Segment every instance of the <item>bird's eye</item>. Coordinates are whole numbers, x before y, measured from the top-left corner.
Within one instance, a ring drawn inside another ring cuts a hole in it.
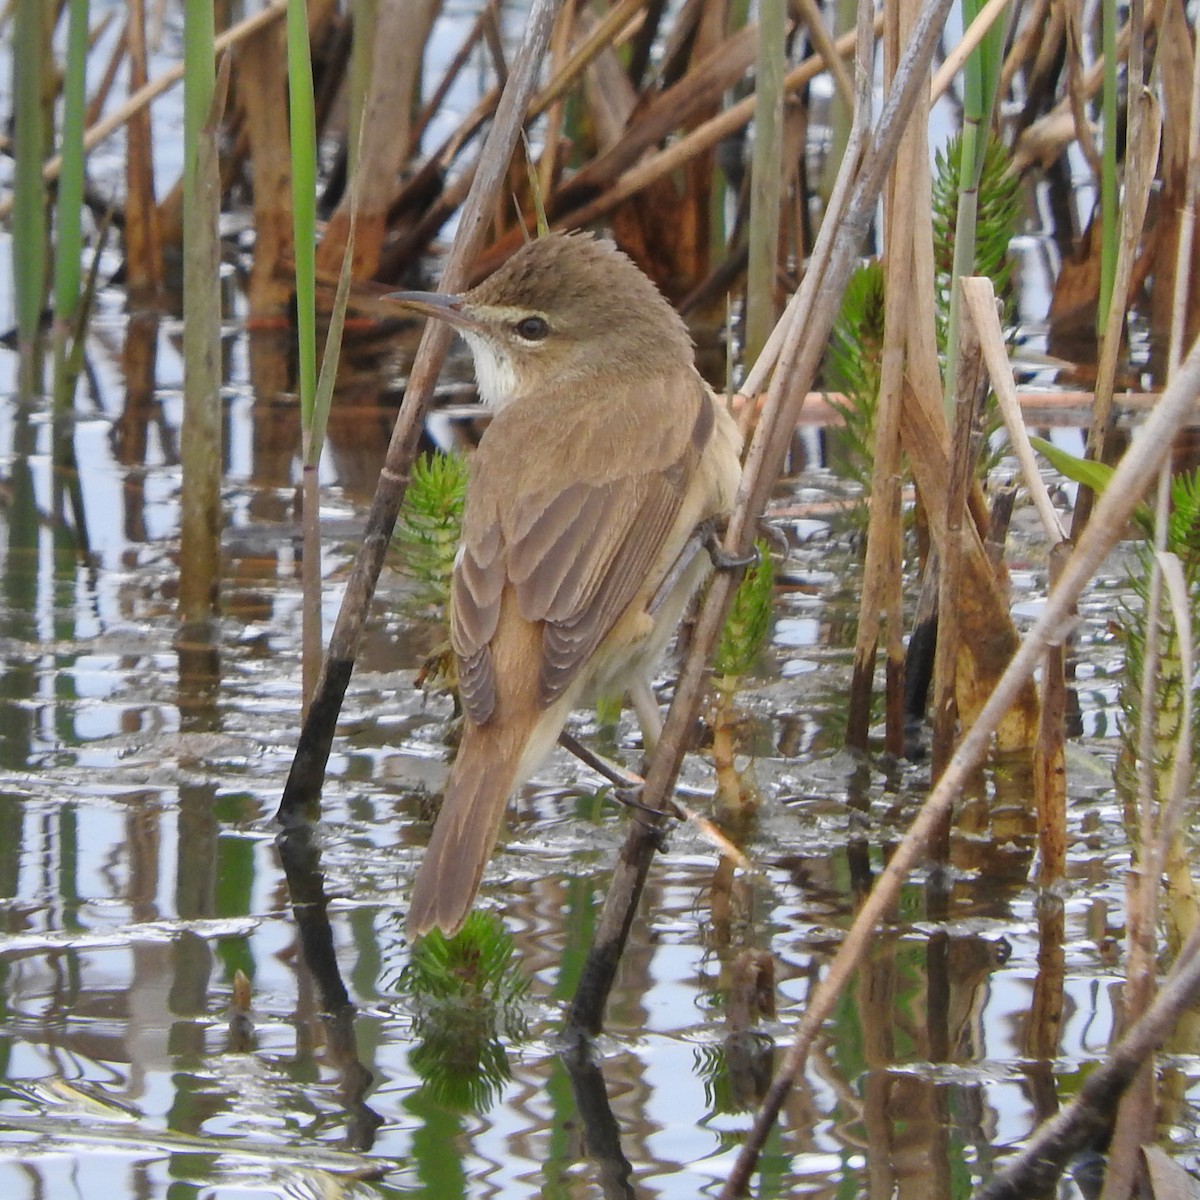
[[[523,318],[515,324],[514,329],[517,335],[525,341],[537,342],[545,339],[549,332],[549,325],[545,318],[534,315]]]

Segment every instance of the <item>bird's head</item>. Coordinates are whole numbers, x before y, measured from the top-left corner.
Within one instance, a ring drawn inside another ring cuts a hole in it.
[[[647,276],[611,242],[584,233],[551,234],[526,244],[486,280],[462,295],[418,292],[394,292],[389,297],[410,310],[447,321],[462,334],[472,350],[481,399],[496,408],[550,386],[566,387],[616,374],[623,379],[688,367],[693,361],[692,343],[683,321]]]

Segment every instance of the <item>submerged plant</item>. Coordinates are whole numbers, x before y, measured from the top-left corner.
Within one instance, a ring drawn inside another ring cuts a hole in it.
[[[443,621],[448,611],[451,577],[461,530],[468,473],[467,460],[462,454],[437,452],[420,456],[413,464],[411,479],[397,523],[396,541],[402,556],[402,569],[415,582],[417,603],[427,609],[433,609]]]
[[[456,1110],[480,1112],[491,1106],[511,1074],[502,1038],[521,1040],[527,1032],[523,1003],[529,985],[515,961],[512,938],[493,914],[475,911],[456,935],[448,938],[435,929],[415,943],[399,987],[411,997],[415,1011],[414,1033],[418,1042],[408,1060],[421,1077],[430,1098]]]
[[[773,593],[773,568],[767,543],[761,540],[756,544],[759,559],[746,573],[734,595],[714,658],[714,707],[712,723],[714,768],[717,775],[717,801],[728,812],[743,812],[757,806],[757,788],[751,775],[737,772],[734,760],[738,719],[736,697],[743,676],[751,670],[766,640],[770,622]]]
[[[845,291],[840,311],[832,329],[826,368],[826,383],[846,399],[831,401],[844,423],[844,473],[862,488],[864,496],[869,496],[874,448],[874,431],[881,377],[884,322],[884,269],[877,260],[861,266],[853,273]],[[866,529],[866,508],[865,504],[854,510],[856,524]]]

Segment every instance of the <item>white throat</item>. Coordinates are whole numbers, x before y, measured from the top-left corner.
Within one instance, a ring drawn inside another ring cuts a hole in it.
[[[490,409],[500,409],[514,399],[516,388],[516,375],[509,357],[497,349],[494,343],[469,330],[463,330],[463,335],[472,352],[478,388],[481,400]]]

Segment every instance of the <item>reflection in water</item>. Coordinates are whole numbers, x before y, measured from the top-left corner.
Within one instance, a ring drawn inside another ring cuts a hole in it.
[[[328,913],[328,903],[314,830],[310,823],[302,820],[281,831],[276,840],[287,881],[300,942],[302,962],[317,989],[331,1058],[339,1072],[339,1095],[349,1115],[345,1146],[364,1152],[372,1147],[376,1130],[385,1120],[365,1103],[365,1096],[373,1081],[372,1073],[359,1060],[354,1026],[355,1010],[340,974]]]
[[[177,327],[143,316],[99,325],[72,433],[79,474],[56,475],[49,406],[40,399],[0,399],[0,1052],[0,1196],[284,1194],[301,1186],[355,1194],[693,1197],[716,1190],[779,1045],[926,786],[922,770],[839,753],[858,566],[829,523],[810,521],[794,540],[778,614],[787,624],[747,702],[755,711],[755,772],[766,801],[742,843],[757,872],[730,871],[689,828],[674,829],[655,865],[595,1058],[562,1064],[553,1042],[627,818],[571,791],[577,768],[557,761],[520,797],[504,847],[484,880],[482,903],[502,913],[530,991],[519,1007],[524,1026],[436,1029],[402,981],[410,955],[400,922],[431,799],[444,781],[449,710],[409,686],[427,645],[401,614],[404,584],[387,571],[346,701],[317,826],[271,824],[298,730],[299,603],[293,503],[298,436],[282,338],[230,341],[224,612],[208,629],[179,631],[175,618],[179,418]],[[962,1194],[1104,1050],[1111,1024],[1115,942],[1127,854],[1111,789],[1084,776],[1072,798],[1069,873],[1056,923],[1029,882],[1028,782],[1001,764],[963,801],[941,875],[913,880],[832,1022],[764,1160],[762,1194]],[[335,406],[324,473],[326,617],[332,618],[396,401],[360,377]],[[1082,699],[1085,729],[1112,728],[1117,671],[1103,634],[1112,594],[1082,612],[1095,658]],[[779,1012],[738,1016],[730,981],[743,950],[773,960]],[[1177,1144],[1192,1146],[1193,1097],[1183,1080],[1171,1115]],[[1036,558],[1014,568],[1014,585],[1036,599],[1040,567]],[[639,750],[632,726],[618,726],[609,749],[633,762]],[[689,759],[686,785],[710,786],[702,758]],[[239,971],[250,987],[230,1035]],[[796,487],[831,488],[817,466]]]

